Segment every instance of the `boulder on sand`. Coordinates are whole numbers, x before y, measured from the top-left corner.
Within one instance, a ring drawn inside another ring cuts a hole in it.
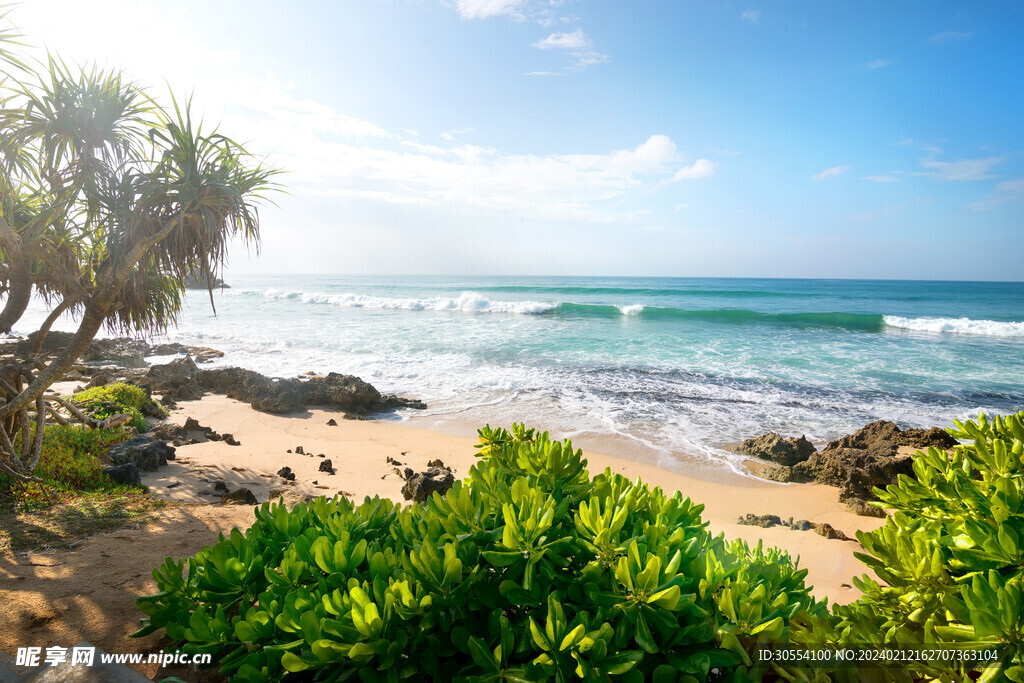
[[[175,459],[175,448],[160,440],[147,436],[137,436],[111,447],[106,454],[106,459],[115,466],[131,463],[141,471],[154,471],[160,466],[166,465],[167,461]]]
[[[736,450],[740,453],[771,461],[781,465],[791,466],[808,459],[816,450],[811,442],[807,440],[805,436],[798,438],[785,438],[774,432],[770,432],[764,435],[744,441]]]
[[[452,470],[447,467],[431,467],[422,472],[414,472],[411,468],[407,468],[403,474],[405,481],[401,491],[405,499],[415,502],[424,502],[435,492],[444,495],[452,486],[455,480]]]
[[[938,428],[901,430],[892,422],[876,421],[851,434],[829,443],[822,451],[813,454],[806,460],[790,466],[769,466],[760,475],[771,480],[787,482],[813,482],[839,487],[840,502],[850,502],[855,509],[877,516],[877,507],[868,512],[869,507],[857,503],[874,500],[873,487],[881,488],[894,483],[900,474],[913,476],[912,455],[899,453],[900,447],[907,446],[919,449],[929,447],[948,449],[958,443],[952,436]]]

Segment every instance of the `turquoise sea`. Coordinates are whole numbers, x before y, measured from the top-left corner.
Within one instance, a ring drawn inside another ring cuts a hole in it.
[[[169,339],[224,349],[225,362],[284,377],[311,370],[358,374],[383,391],[423,398],[431,424],[474,425],[524,421],[565,435],[630,442],[668,468],[677,463],[679,454],[729,461],[729,445],[771,429],[824,442],[882,417],[906,426],[945,425],[983,410],[1004,413],[1024,408],[1024,283],[650,278],[360,276],[232,276],[229,289],[216,291],[214,316],[205,292],[189,292],[187,311]]]

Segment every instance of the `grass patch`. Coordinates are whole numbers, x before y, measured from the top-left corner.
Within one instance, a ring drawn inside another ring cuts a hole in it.
[[[98,420],[102,420],[113,415],[126,414],[131,416],[129,424],[142,434],[150,429],[144,415],[159,417],[167,417],[167,411],[160,404],[149,397],[144,389],[128,383],[119,382],[84,390],[66,398],[88,415]]]
[[[108,532],[133,525],[153,512],[175,504],[136,489],[132,490],[88,492],[69,497],[46,507],[0,506],[0,551],[22,552],[48,547],[66,548],[76,541],[101,533]]]

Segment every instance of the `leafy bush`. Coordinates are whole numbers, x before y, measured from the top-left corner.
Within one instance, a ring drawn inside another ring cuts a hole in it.
[[[160,404],[149,397],[144,389],[128,383],[120,382],[86,389],[69,397],[69,401],[88,415],[99,420],[118,414],[127,414],[131,416],[129,424],[141,433],[149,430],[149,425],[144,416],[149,415],[166,417],[167,412]]]
[[[104,465],[99,458],[113,445],[127,439],[131,435],[122,429],[88,429],[80,426],[52,424],[45,427],[40,459],[34,473],[43,483],[42,488],[37,484],[29,484],[20,491],[23,503],[45,499],[44,487],[48,493],[63,493],[101,491],[122,491],[126,487],[114,483],[102,473]],[[15,489],[14,482],[0,472],[0,493],[10,493]],[[16,446],[21,442],[19,437]]]
[[[985,680],[1024,681],[1024,424],[1024,411],[1012,416],[959,423],[949,432],[959,440],[973,440],[973,444],[956,447],[951,455],[933,448],[915,457],[913,478],[901,474],[897,484],[875,492],[882,504],[895,512],[879,530],[857,534],[866,551],[857,555],[882,582],[865,577],[853,580],[864,594],[856,603],[835,607],[832,622],[815,621],[795,638],[813,643],[865,644],[898,643],[902,645],[972,643],[1005,647],[1005,657],[986,666]],[[916,661],[888,672],[891,681],[938,677],[944,680],[970,680],[976,662],[938,662]]]
[[[785,642],[792,618],[824,618],[826,604],[815,601],[786,553],[711,536],[700,517],[703,506],[607,471],[590,478],[580,451],[517,425],[513,431],[481,429],[481,460],[447,494],[404,509],[387,499],[369,498],[357,506],[342,498],[321,498],[293,507],[265,504],[256,510],[256,523],[243,534],[237,530],[184,561],[168,560],[154,572],[160,593],[137,600],[146,616],[140,636],[162,628],[186,650],[221,654],[221,671],[240,680],[308,679],[519,681],[568,680],[685,681],[758,679],[764,672],[749,656],[763,642]]]

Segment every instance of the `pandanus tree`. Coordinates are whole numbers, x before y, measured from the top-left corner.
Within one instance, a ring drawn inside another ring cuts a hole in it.
[[[37,344],[61,312],[72,311],[80,323],[69,344],[53,357],[6,358],[0,362],[0,470],[20,481],[32,480],[48,415],[62,419],[44,392],[74,365],[101,327],[120,332],[151,333],[165,329],[180,313],[185,280],[194,276],[212,285],[225,262],[228,244],[235,240],[259,249],[258,205],[276,172],[255,161],[242,146],[215,131],[206,133],[192,118],[189,105],[171,97],[172,107],[164,108],[116,71],[73,68],[53,56],[33,70],[11,52],[13,31],[0,31],[0,222],[0,332],[9,332],[21,319],[34,295],[49,305],[51,313],[41,327]]]

